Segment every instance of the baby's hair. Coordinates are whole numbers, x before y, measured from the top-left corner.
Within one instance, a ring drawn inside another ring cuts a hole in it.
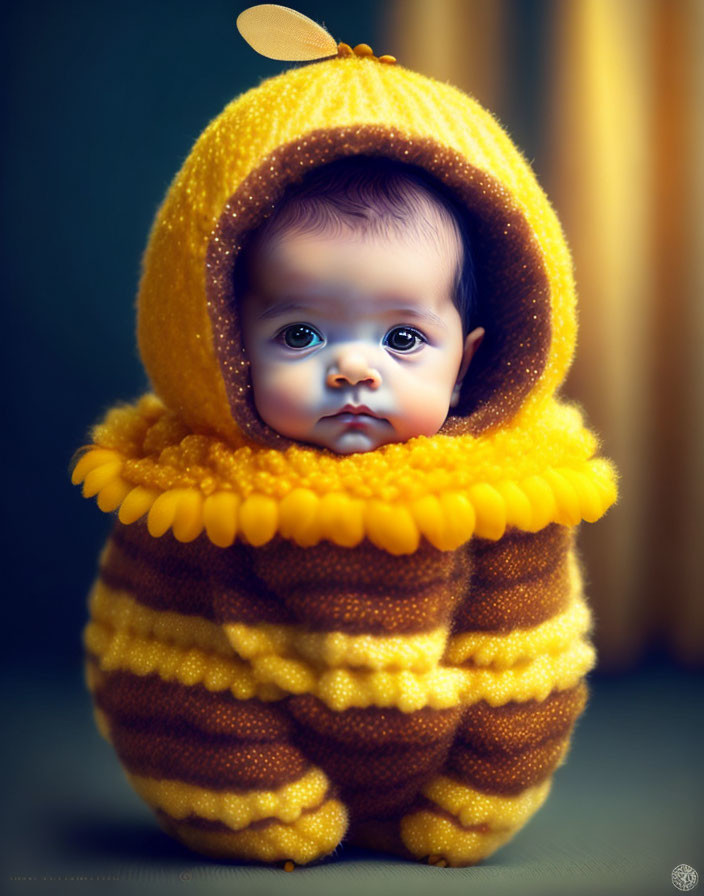
[[[461,317],[463,336],[470,331],[475,309],[475,277],[466,214],[458,202],[444,187],[421,168],[384,157],[357,155],[342,158],[315,169],[306,175],[301,182],[289,186],[271,215],[256,232],[249,235],[236,264],[236,295],[246,288],[248,276],[246,259],[251,249],[271,240],[284,231],[342,235],[351,228],[367,236],[384,236],[391,229],[400,235],[410,235],[434,242],[440,250],[450,253],[455,260],[456,272],[452,299]]]

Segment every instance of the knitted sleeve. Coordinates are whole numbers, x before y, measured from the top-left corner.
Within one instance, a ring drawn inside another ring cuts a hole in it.
[[[592,619],[582,596],[582,583],[576,551],[575,530],[555,523],[534,534],[511,529],[499,542],[475,539],[471,585],[456,614],[447,653],[452,662],[471,666],[483,680],[480,699],[468,699],[443,770],[424,787],[418,808],[403,819],[403,839],[414,852],[438,853],[452,865],[478,862],[512,837],[542,805],[548,795],[554,770],[565,760],[574,723],[586,704],[588,691],[584,675],[595,659],[593,649],[587,639]]]

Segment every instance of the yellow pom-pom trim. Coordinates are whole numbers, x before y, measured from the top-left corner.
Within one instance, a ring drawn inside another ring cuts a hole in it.
[[[611,462],[593,456],[594,437],[583,428],[576,408],[554,406],[549,417],[552,426],[494,434],[490,457],[483,441],[470,436],[419,437],[365,454],[335,456],[301,445],[280,453],[251,443],[229,446],[214,437],[184,433],[180,421],[149,394],[133,407],[115,408],[94,432],[95,445],[88,447],[73,469],[72,482],[83,485],[84,497],[97,496],[98,506],[106,512],[117,510],[121,523],[129,524],[146,515],[149,532],[156,538],[171,530],[178,540],[188,543],[204,532],[215,545],[229,547],[237,537],[257,547],[280,535],[305,548],[326,539],[343,547],[354,547],[366,537],[378,547],[396,555],[415,553],[423,537],[439,550],[454,550],[474,536],[498,541],[509,526],[533,533],[554,522],[569,526],[596,521],[617,498],[616,473]]]

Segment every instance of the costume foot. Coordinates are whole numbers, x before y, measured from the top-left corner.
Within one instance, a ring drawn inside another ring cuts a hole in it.
[[[340,844],[348,826],[347,808],[338,800],[327,796],[320,805],[292,813],[293,817],[287,821],[280,818],[264,818],[235,829],[220,821],[209,821],[204,824],[192,815],[182,820],[170,816],[162,810],[157,809],[157,817],[163,829],[193,851],[219,859],[256,861],[278,865],[286,871],[293,871],[297,865],[308,864],[329,855]]]
[[[405,846],[417,859],[439,867],[465,867],[477,864],[507,842],[544,801],[549,791],[550,783],[549,779],[514,796],[491,794],[479,791],[453,778],[440,775],[432,779],[423,789],[420,799],[400,820],[400,835]]]

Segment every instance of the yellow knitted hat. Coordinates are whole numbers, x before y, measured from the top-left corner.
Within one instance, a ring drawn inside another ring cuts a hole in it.
[[[558,221],[530,168],[492,117],[462,91],[399,66],[352,54],[305,65],[267,80],[230,103],[203,132],[173,183],[157,215],[147,247],[139,295],[139,347],[157,394],[192,428],[232,437],[239,428],[274,445],[292,444],[265,427],[254,411],[239,336],[231,273],[243,234],[263,221],[288,183],[298,181],[310,168],[352,153],[377,154],[422,166],[454,191],[469,209],[483,323],[487,332],[461,404],[448,423],[472,413],[462,430],[477,433],[508,418],[525,402],[532,406],[551,395],[567,371],[575,347],[574,290],[569,256]],[[442,431],[459,431],[454,424]]]
[[[499,538],[508,524],[534,530],[554,520],[572,524],[598,518],[616,498],[616,471],[607,461],[593,457],[598,441],[582,424],[581,410],[554,397],[571,363],[576,343],[575,294],[570,256],[559,222],[530,167],[494,118],[467,94],[358,47],[355,52],[341,43],[330,57],[285,71],[236,98],[206,127],[170,187],[154,221],[144,259],[138,299],[138,348],[160,403],[151,399],[94,431],[95,446],[107,451],[73,471],[77,482],[102,465],[104,471],[84,493],[96,494],[110,484],[100,506],[115,510],[136,487],[120,517],[125,522],[145,513],[164,490],[190,489],[191,510],[179,512],[184,493],[150,527],[156,535],[172,525],[186,540],[206,528],[216,543],[231,543],[233,527],[261,544],[277,532],[291,536],[281,504],[292,493],[308,489],[316,500],[331,493],[365,501],[375,500],[394,512],[399,496],[444,498],[451,493],[471,503],[468,523],[451,537],[428,536],[438,530],[413,511],[413,538],[385,536],[389,523],[370,524],[363,507],[353,535],[335,535],[345,544],[382,530],[376,542],[410,548],[420,530],[440,546],[453,547],[473,533]],[[384,156],[423,167],[465,205],[470,223],[481,322],[487,333],[464,383],[460,400],[435,438],[418,437],[403,445],[388,445],[367,454],[333,458],[323,449],[300,445],[273,431],[258,415],[253,400],[247,359],[243,352],[233,282],[234,264],[245,235],[268,216],[286,188],[316,166],[353,154]],[[318,523],[298,543],[310,543],[337,530],[300,498]],[[214,521],[239,512],[240,520],[221,528]]]

